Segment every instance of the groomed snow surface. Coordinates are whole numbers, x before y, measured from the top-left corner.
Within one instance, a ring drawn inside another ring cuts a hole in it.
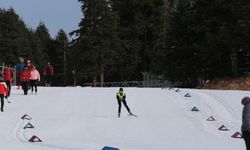
[[[38,87],[38,95],[30,94],[25,96],[22,91],[12,87],[11,104],[5,100],[5,107],[4,112],[0,112],[0,150],[100,150],[105,146],[118,148],[121,150],[245,150],[244,139],[234,138],[231,137],[235,132],[240,131],[242,110],[241,98],[250,94],[246,91],[230,91],[208,90],[184,89],[138,88],[124,88],[127,96],[127,102],[132,112],[138,115],[139,117],[129,116],[124,106],[122,108],[122,113],[120,118],[117,117],[117,113],[118,105],[115,96],[119,88],[63,87]],[[29,140],[34,134],[43,141],[41,142],[29,142]],[[222,131],[217,129],[223,125],[230,131]],[[26,114],[31,117],[31,120],[20,118]],[[35,128],[24,128],[29,122]],[[206,121],[211,116],[215,117],[216,121]],[[200,111],[190,111],[195,106]],[[192,97],[184,97],[187,93]]]

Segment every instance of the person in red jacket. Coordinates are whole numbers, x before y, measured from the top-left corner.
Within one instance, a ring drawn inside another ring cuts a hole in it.
[[[24,95],[27,95],[28,93],[28,89],[30,77],[30,72],[28,67],[26,65],[22,71],[21,70],[20,76],[20,80],[22,84],[22,88],[24,92]]]
[[[4,79],[2,75],[0,75],[0,92],[1,106],[1,110],[3,113],[4,109],[3,111],[4,105],[4,98],[8,99],[7,98],[8,90],[6,85],[4,81]]]
[[[53,67],[50,63],[49,61],[47,64],[43,69],[43,74],[45,78],[45,86],[48,87],[51,85],[52,78],[54,75],[54,68]]]
[[[9,67],[8,65],[6,69],[5,67],[4,74],[4,79],[6,83],[8,89],[8,93],[7,95],[9,98],[10,94],[11,88],[11,83],[13,79],[13,72],[10,68],[10,64]]]

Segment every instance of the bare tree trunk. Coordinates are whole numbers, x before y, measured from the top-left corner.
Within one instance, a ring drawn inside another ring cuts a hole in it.
[[[238,76],[238,62],[237,53],[235,52],[231,54],[231,62],[233,75],[236,77]]]
[[[169,29],[169,23],[171,14],[174,6],[173,7],[174,0],[164,0],[163,11],[164,15],[163,13],[163,45],[165,45],[167,32]]]
[[[103,87],[104,77],[104,68],[102,64],[100,67],[100,87]]]
[[[64,44],[64,86],[66,86],[67,82],[67,78],[66,80],[67,74],[67,42],[65,39]]]

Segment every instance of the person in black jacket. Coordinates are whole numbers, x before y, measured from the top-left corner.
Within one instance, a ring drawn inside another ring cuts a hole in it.
[[[241,100],[242,105],[244,105],[242,115],[242,126],[241,128],[244,140],[245,140],[246,148],[246,150],[250,150],[250,97],[246,97],[242,98],[242,102]]]
[[[127,110],[130,115],[133,115],[130,110],[127,104],[126,99],[126,95],[124,91],[123,93],[123,88],[121,88],[120,87],[119,92],[117,92],[116,96],[118,104],[118,117],[120,117],[121,109],[121,103],[123,103]]]

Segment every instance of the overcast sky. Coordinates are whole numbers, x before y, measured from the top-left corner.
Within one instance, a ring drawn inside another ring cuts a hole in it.
[[[66,33],[68,33],[78,28],[78,25],[82,17],[81,6],[81,4],[77,1],[79,0],[0,0],[0,7],[3,8],[7,8],[11,7],[14,8],[15,12],[20,16],[27,26],[28,27],[35,29],[39,23],[39,22],[43,22],[46,26],[48,29],[53,39],[59,30],[59,29],[63,29]]]

